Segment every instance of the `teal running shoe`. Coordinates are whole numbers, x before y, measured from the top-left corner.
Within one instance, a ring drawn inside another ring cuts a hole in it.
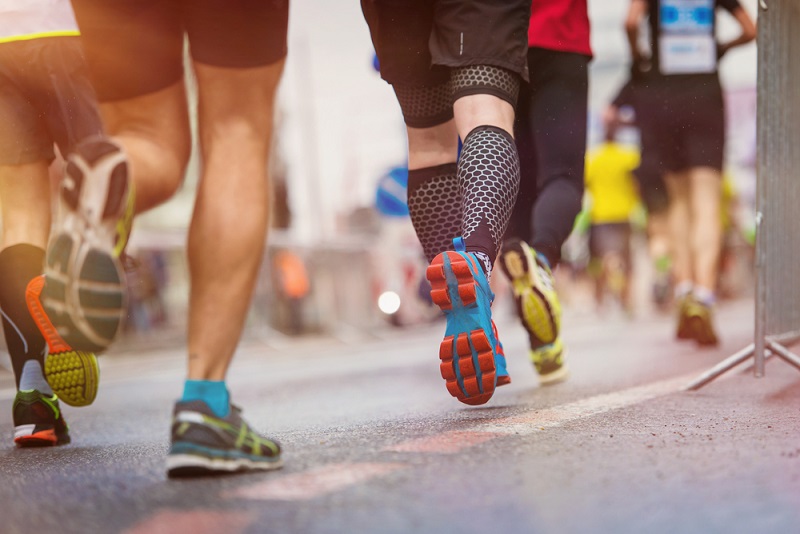
[[[217,416],[204,401],[194,400],[185,402],[177,401],[174,411],[171,436],[171,444],[167,459],[168,477],[184,477],[214,475],[214,474],[277,469],[283,466],[280,445],[275,441],[260,435],[251,429],[241,416],[241,410],[232,404],[228,415],[222,418]]]
[[[436,256],[427,269],[426,275],[432,287],[431,294],[432,300],[444,312],[447,322],[444,339],[440,346],[440,370],[450,394],[465,404],[478,405],[486,403],[493,395],[497,382],[498,341],[492,323],[491,306],[494,296],[479,261],[474,254],[466,252],[463,238],[459,237],[454,240],[455,251],[446,251]]]

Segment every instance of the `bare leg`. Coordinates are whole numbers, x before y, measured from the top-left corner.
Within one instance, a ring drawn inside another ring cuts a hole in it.
[[[672,259],[673,271],[676,285],[691,284],[693,279],[691,233],[692,228],[689,180],[687,175],[683,173],[668,173],[665,177],[665,182],[667,186],[669,195],[669,204],[668,219],[670,230],[670,237],[672,248]]]
[[[135,212],[140,213],[161,204],[172,196],[182,182],[191,149],[191,140],[185,87],[182,80],[160,91],[129,99],[100,104],[101,110],[107,129],[124,147],[127,153],[135,190]]]
[[[688,184],[690,189],[692,226],[690,244],[692,250],[695,285],[702,287],[713,292],[716,288],[722,237],[722,226],[720,217],[721,201],[721,176],[717,170],[707,167],[698,167],[690,171]]]
[[[43,249],[46,247],[50,229],[51,214],[49,174],[48,164],[42,161],[27,164],[12,166],[0,166],[0,210],[2,210],[2,249],[18,244],[29,244]]]
[[[239,339],[249,307],[263,253],[267,231],[270,195],[267,172],[273,124],[274,95],[283,69],[282,62],[268,66],[243,70],[228,69],[195,64],[199,88],[199,110],[200,138],[204,164],[189,235],[189,260],[192,283],[190,301],[188,378],[202,380],[223,380]]]
[[[457,135],[454,119],[443,124],[430,128],[417,128],[407,127],[409,155],[409,170],[415,170],[455,162],[457,155]]]
[[[485,94],[477,94],[459,98],[454,104],[455,121],[459,136],[463,139],[475,128],[479,126],[494,126],[504,130],[513,136],[513,127],[515,116],[514,108],[506,101],[494,96]]]

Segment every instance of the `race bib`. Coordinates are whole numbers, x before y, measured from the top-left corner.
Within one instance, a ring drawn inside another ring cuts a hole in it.
[[[714,33],[714,0],[661,0],[660,7],[659,63],[662,74],[712,73],[716,71],[717,61],[716,45]]]

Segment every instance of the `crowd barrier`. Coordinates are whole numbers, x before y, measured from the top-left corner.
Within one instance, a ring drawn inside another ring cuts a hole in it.
[[[800,0],[760,0],[758,25],[757,172],[757,209],[755,325],[753,343],[720,363],[687,386],[688,390],[696,390],[738,365],[752,359],[755,377],[764,376],[766,358],[777,357],[800,369],[800,358],[788,349],[800,340],[800,101],[798,90],[800,86],[800,7]]]

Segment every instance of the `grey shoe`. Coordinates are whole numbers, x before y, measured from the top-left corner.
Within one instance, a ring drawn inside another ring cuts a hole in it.
[[[169,477],[180,477],[199,476],[246,471],[279,469],[283,464],[280,445],[275,441],[260,435],[253,431],[241,416],[241,410],[232,404],[229,414],[223,418],[216,416],[205,402],[198,400],[186,402],[177,402],[174,409],[171,437],[171,445],[167,459],[167,471]]]

